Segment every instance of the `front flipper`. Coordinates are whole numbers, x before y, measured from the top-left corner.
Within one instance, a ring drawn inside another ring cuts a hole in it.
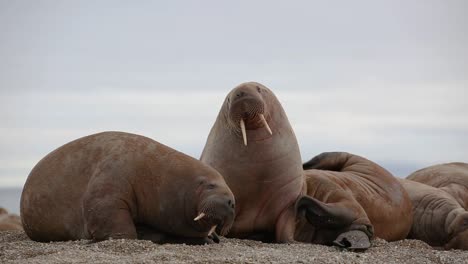
[[[131,214],[124,204],[118,205],[120,201],[114,201],[116,202],[108,200],[97,202],[92,206],[88,205],[83,207],[85,222],[85,228],[87,232],[87,236],[95,241],[102,241],[110,238],[117,239],[136,239],[137,235]]]
[[[303,211],[305,212],[305,216],[308,222],[313,225],[316,226],[332,228],[343,228],[352,224],[357,218],[352,210],[346,207],[340,206],[336,206],[332,204],[327,204],[320,201],[310,196],[305,195],[300,198],[297,202],[295,207],[298,214],[299,214]]]
[[[337,204],[327,204],[309,196],[302,196],[296,204],[296,209],[299,215],[306,218],[308,223],[313,226],[318,230],[322,230],[325,235],[328,231],[335,235],[328,236],[326,240],[320,241],[326,245],[332,243],[338,246],[356,250],[363,250],[370,247],[370,239],[373,235],[373,227],[370,223],[367,217],[359,218],[357,212],[349,207]],[[308,232],[310,230],[305,229],[304,232]],[[338,237],[334,240],[333,242],[333,237]]]
[[[364,250],[370,247],[371,246],[370,241],[368,236],[365,232],[358,230],[352,230],[347,232],[346,232],[339,235],[333,242],[333,244],[339,247],[346,248],[352,250]]]

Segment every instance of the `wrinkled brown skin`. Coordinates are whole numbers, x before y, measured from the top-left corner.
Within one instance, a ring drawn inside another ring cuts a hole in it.
[[[18,215],[14,214],[9,214],[6,209],[0,207],[0,231],[15,230],[23,230],[20,217]]]
[[[423,183],[440,189],[448,193],[457,200],[458,203],[466,210],[468,210],[468,163],[455,162],[453,163],[440,164],[421,169],[409,175],[407,179]]]
[[[396,178],[389,172],[377,164],[362,157],[344,152],[325,152],[303,164],[307,179],[307,194],[332,208],[335,215],[331,214],[329,218],[343,224],[336,230],[331,231],[326,228],[314,227],[302,219],[299,223],[300,227],[296,232],[296,240],[312,240],[312,242],[327,243],[339,233],[350,230],[361,230],[372,236],[372,233],[377,237],[390,241],[405,239],[410,230],[412,222],[412,206],[408,195]],[[306,235],[300,233],[308,233]]]
[[[269,237],[274,241],[281,243],[294,242],[295,217],[296,215],[294,207],[298,197],[305,193],[305,185],[298,143],[283,108],[271,90],[258,83],[248,82],[240,85],[232,90],[227,96],[222,106],[218,116],[211,130],[201,157],[201,161],[215,168],[224,178],[236,197],[236,218],[228,237],[244,238]],[[244,145],[239,122],[241,117],[245,118],[248,142],[248,146]],[[264,115],[272,131],[271,136],[260,120],[259,113]]]
[[[307,186],[307,196],[313,199],[316,204],[313,206],[323,208],[322,212],[314,213],[315,211],[308,208],[298,208],[299,214],[298,214],[295,237],[296,241],[306,242],[316,244],[332,245],[339,235],[352,230],[359,230],[365,232],[369,239],[373,236],[373,228],[371,223],[367,216],[365,211],[357,201],[347,186],[342,187],[340,178],[344,176],[342,172],[327,171],[311,169],[305,171]]]
[[[207,235],[212,225],[218,225],[218,230],[225,233],[229,228],[234,218],[234,196],[219,173],[199,161],[148,138],[138,135],[120,132],[104,132],[77,139],[55,150],[42,159],[32,170],[25,184],[21,198],[20,210],[24,229],[30,238],[37,241],[57,241],[83,239],[91,239],[98,241],[110,238],[145,239],[160,243],[170,242],[199,243],[208,242]],[[193,221],[201,210],[209,214],[197,222]]]
[[[461,249],[468,250],[468,212],[449,194],[437,188],[417,182],[405,179],[399,179],[405,189],[408,193],[412,201],[413,207],[413,225],[408,237],[409,238],[422,240],[432,246],[439,247],[443,247],[446,249]]]

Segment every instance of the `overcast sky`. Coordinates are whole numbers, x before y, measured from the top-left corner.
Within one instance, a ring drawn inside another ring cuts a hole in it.
[[[155,1],[151,3],[130,1],[0,1],[0,186],[22,186],[30,170],[46,154],[71,140],[100,131],[117,130],[142,134],[198,158],[224,98],[232,88],[245,81],[259,81],[274,91],[285,109],[299,141],[303,161],[325,151],[345,151],[358,154],[378,162],[398,176],[405,176],[414,170],[440,162],[468,161],[468,1],[373,1]]]

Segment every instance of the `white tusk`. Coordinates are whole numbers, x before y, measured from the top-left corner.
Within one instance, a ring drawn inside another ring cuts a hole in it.
[[[209,237],[215,230],[217,226],[218,225],[214,225],[210,230],[208,234]]]
[[[240,125],[243,137],[245,147],[246,145],[247,147],[247,138],[246,133],[245,124],[243,119],[240,119]]]
[[[259,115],[261,119],[264,124],[264,125],[270,134],[272,135],[272,131],[269,126],[263,114],[261,114]]]
[[[192,220],[197,221],[199,220],[205,216],[205,213],[201,212],[203,213],[200,213],[197,217]]]

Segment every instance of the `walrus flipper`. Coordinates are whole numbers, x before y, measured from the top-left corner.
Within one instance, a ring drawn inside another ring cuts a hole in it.
[[[364,250],[370,247],[371,246],[370,241],[368,236],[365,232],[358,230],[352,230],[347,232],[346,232],[339,235],[333,242],[334,245],[340,247],[349,249],[354,250]]]
[[[304,170],[314,169],[325,170],[336,171],[340,171],[344,168],[346,163],[352,155],[348,153],[344,152],[324,152],[314,157],[310,160],[302,164]]]
[[[101,189],[101,194],[88,190],[83,200],[83,214],[85,221],[85,229],[87,233],[87,237],[96,241],[106,240],[110,238],[119,239],[137,239],[137,234],[136,229],[127,203],[123,200],[116,197],[110,197],[105,191]]]
[[[305,195],[298,200],[296,204],[296,210],[298,214],[305,210],[305,216],[309,223],[313,225],[322,226],[333,227],[335,228],[348,226],[352,224],[356,217],[354,215],[353,211],[348,209],[349,208],[335,206],[328,204],[322,202],[312,197]]]

